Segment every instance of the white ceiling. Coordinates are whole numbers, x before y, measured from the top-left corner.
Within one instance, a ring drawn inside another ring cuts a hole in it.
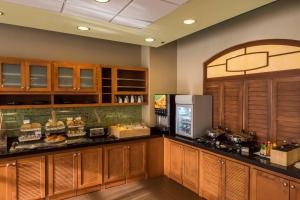
[[[3,0],[10,3],[20,4],[33,7],[40,8],[64,14],[69,15],[91,19],[97,21],[104,21],[112,23],[131,27],[136,28],[144,28],[148,26],[160,18],[170,13],[180,6],[189,0],[111,0],[106,3],[100,3],[93,0]]]
[[[0,11],[4,13],[0,18],[0,23],[33,28],[102,39],[154,47],[158,47],[198,31],[266,5],[277,0],[112,0],[108,3],[98,3],[93,0],[0,0]],[[195,19],[196,23],[189,25],[184,25],[183,20],[191,18]],[[85,26],[90,28],[89,31],[81,31],[76,28],[79,26]],[[144,40],[149,37],[156,39],[149,43]]]

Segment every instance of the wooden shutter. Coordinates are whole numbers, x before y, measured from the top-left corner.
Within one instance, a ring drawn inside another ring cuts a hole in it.
[[[300,142],[300,132],[299,134],[300,126],[300,77],[289,77],[291,78],[274,79],[273,98],[274,103],[273,107],[273,118],[274,127],[273,134],[273,140],[280,141],[286,140],[291,141]]]
[[[241,130],[243,126],[242,122],[243,118],[243,81],[228,81],[223,83],[223,100],[224,98],[223,105],[223,120],[222,118],[223,123],[222,123],[224,127],[229,128],[234,131],[239,131]]]
[[[270,124],[270,117],[271,99],[270,94],[271,96],[270,89],[270,81],[268,80],[256,79],[258,80],[250,80],[246,81],[245,85],[245,129],[249,131],[255,131],[257,135],[259,141],[265,141],[269,140]]]
[[[41,199],[45,197],[45,158],[46,157],[43,156],[39,157],[29,158],[18,160],[17,163],[17,193],[18,199]]]
[[[213,123],[213,128],[218,128],[216,127],[221,126],[221,89],[221,84],[217,82],[218,83],[212,82],[208,83],[207,82],[206,87],[205,94],[207,95],[211,95],[212,97],[212,102],[213,100],[212,107],[213,109],[212,114],[213,118],[212,125]]]
[[[238,163],[227,160],[226,159],[225,179],[225,199],[228,200],[248,200],[249,198],[249,167]]]

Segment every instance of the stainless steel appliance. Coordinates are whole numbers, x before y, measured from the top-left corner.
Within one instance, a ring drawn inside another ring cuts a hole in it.
[[[175,102],[176,100],[176,134],[182,136],[193,138],[198,138],[202,135],[206,134],[206,129],[211,129],[212,125],[212,97],[205,95],[176,95]]]
[[[154,104],[156,119],[156,130],[164,134],[175,134],[175,94],[158,94],[154,95]]]
[[[106,136],[106,133],[105,128],[101,127],[89,127],[88,129],[87,127],[87,132],[88,136],[93,138],[94,137],[102,137]]]

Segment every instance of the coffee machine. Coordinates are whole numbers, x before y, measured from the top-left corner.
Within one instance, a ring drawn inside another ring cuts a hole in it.
[[[156,119],[156,128],[155,126],[156,131],[157,131],[162,134],[174,135],[175,133],[175,113],[176,111],[175,94],[158,94],[154,95],[154,104]]]

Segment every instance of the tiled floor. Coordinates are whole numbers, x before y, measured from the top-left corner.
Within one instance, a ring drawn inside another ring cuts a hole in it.
[[[189,190],[169,179],[164,177],[156,178],[138,182],[130,183],[120,186],[84,195],[69,199],[70,200],[202,200],[197,195]]]

